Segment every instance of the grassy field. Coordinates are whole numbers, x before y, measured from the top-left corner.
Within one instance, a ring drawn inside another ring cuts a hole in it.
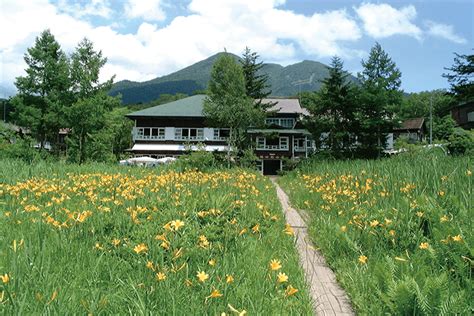
[[[468,158],[459,158],[432,156],[410,156],[377,161],[315,162],[306,165],[282,178],[280,182],[297,208],[307,210],[311,218],[310,233],[315,244],[321,250],[343,286],[347,290],[358,313],[368,315],[394,314],[399,315],[467,315],[473,312],[472,277],[474,259],[473,255],[472,222],[474,212],[473,175],[473,161]]]
[[[204,314],[219,315],[224,312],[228,315],[281,314],[312,315],[310,300],[294,248],[292,231],[286,227],[274,189],[269,180],[254,173],[237,169],[205,173],[195,172],[178,173],[171,170],[130,169],[97,165],[77,166],[42,164],[33,166],[13,161],[0,161],[0,314],[170,314],[181,315]]]

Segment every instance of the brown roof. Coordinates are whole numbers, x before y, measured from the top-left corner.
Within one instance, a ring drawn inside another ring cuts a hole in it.
[[[397,128],[394,129],[399,130],[407,130],[418,129],[422,129],[424,122],[424,118],[414,118],[406,120],[401,124],[401,126]]]
[[[268,99],[264,99],[263,98],[262,103],[277,103],[269,110],[276,111],[279,113],[287,114],[296,113],[300,114],[309,115],[309,113],[306,109],[302,108],[300,104],[298,99],[284,99],[274,98],[270,98]]]

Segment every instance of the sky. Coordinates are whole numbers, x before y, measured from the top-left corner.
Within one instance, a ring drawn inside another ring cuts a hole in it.
[[[240,55],[246,46],[260,55],[262,61],[287,65],[306,60],[314,60],[329,64],[333,55],[343,58],[345,69],[354,74],[362,70],[361,60],[366,59],[374,42],[379,42],[402,72],[402,89],[409,93],[449,87],[446,79],[441,76],[453,62],[454,53],[472,54],[474,46],[474,0],[353,1],[341,0],[0,0],[0,88],[0,95],[14,91],[15,78],[25,74],[24,54],[43,30],[50,29],[64,51],[69,55],[85,36],[109,59],[100,74],[103,80],[115,75],[115,81],[124,80],[145,81],[174,72],[224,50]]]

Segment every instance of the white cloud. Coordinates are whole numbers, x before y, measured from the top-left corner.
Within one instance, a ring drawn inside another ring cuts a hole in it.
[[[23,75],[25,66],[22,58],[27,48],[34,45],[34,39],[42,30],[49,28],[65,51],[70,53],[83,37],[88,37],[108,60],[101,77],[106,78],[117,73],[116,80],[128,79],[142,81],[175,71],[225,49],[238,54],[247,46],[261,55],[263,59],[282,63],[298,59],[298,52],[304,51],[308,55],[317,58],[330,56],[336,54],[347,57],[359,56],[360,52],[345,48],[344,43],[356,42],[361,36],[361,32],[355,20],[344,10],[330,11],[307,16],[278,8],[285,2],[281,0],[232,0],[226,1],[194,0],[188,5],[189,15],[176,17],[167,25],[161,28],[152,22],[143,21],[135,33],[122,34],[112,22],[107,26],[95,26],[89,21],[61,10],[47,0],[33,0],[27,1],[3,0],[3,7],[0,14],[0,29],[9,29],[15,24],[15,32],[1,32],[0,37],[0,52],[6,64],[0,84],[13,82],[15,77]],[[128,2],[130,13],[142,17],[145,13],[139,3],[152,3],[149,1]],[[153,8],[148,10],[155,19],[164,17],[159,14],[160,1],[154,1]]]
[[[427,21],[426,23],[428,30],[427,28],[427,33],[430,35],[443,38],[458,44],[463,44],[468,43],[466,39],[456,34],[455,33],[452,25],[442,24],[431,21]]]
[[[398,34],[411,36],[419,40],[421,39],[422,31],[419,27],[414,24],[413,21],[416,17],[417,14],[416,9],[413,5],[410,5],[397,9],[388,4],[380,4],[364,3],[361,5],[354,9],[363,23],[365,31],[371,36],[375,38],[383,38]]]
[[[163,21],[166,17],[165,13],[162,8],[162,0],[128,0],[125,6],[125,12],[128,17],[133,18],[141,18],[147,21]]]
[[[86,16],[99,16],[105,18],[110,18],[112,13],[109,0],[91,0],[86,3],[82,4],[74,1],[72,3],[67,0],[58,0],[58,7],[61,11],[69,14],[75,17],[80,18]]]

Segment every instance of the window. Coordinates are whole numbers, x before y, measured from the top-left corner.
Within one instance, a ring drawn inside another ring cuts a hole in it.
[[[288,150],[289,146],[289,138],[287,137],[267,138],[260,136],[256,138],[257,145],[257,149],[264,150]]]
[[[303,138],[295,138],[294,141],[294,150],[297,151],[305,151],[305,139]]]
[[[175,139],[181,139],[182,135],[182,129],[180,128],[175,128]]]
[[[294,123],[294,119],[288,118],[284,118],[286,119],[280,119],[280,123],[279,125],[286,128],[293,128]]]
[[[230,134],[230,129],[224,129],[214,128],[214,140],[226,140],[229,138]]]
[[[140,139],[164,139],[165,137],[165,129],[163,128],[156,128],[140,127],[138,128],[137,129],[137,138]]]
[[[165,137],[165,129],[163,128],[153,128],[152,131],[151,139],[164,139]]]
[[[467,121],[470,122],[474,122],[474,111],[472,112],[467,113]]]
[[[289,138],[287,137],[280,137],[279,140],[279,145],[280,149],[288,149]]]
[[[280,140],[279,138],[275,138],[271,137],[273,138],[265,138],[265,145],[268,147],[269,146],[273,147],[281,145],[280,144]]]
[[[266,120],[266,124],[269,125],[275,125],[286,128],[293,128],[295,121],[293,118],[267,118]]]
[[[204,129],[202,128],[176,128],[175,131],[175,139],[178,140],[199,140],[204,138]]]
[[[273,118],[269,118],[267,119],[266,120],[266,124],[269,125],[279,125],[279,119]]]
[[[265,137],[257,137],[257,148],[260,149],[264,149],[265,147]]]

